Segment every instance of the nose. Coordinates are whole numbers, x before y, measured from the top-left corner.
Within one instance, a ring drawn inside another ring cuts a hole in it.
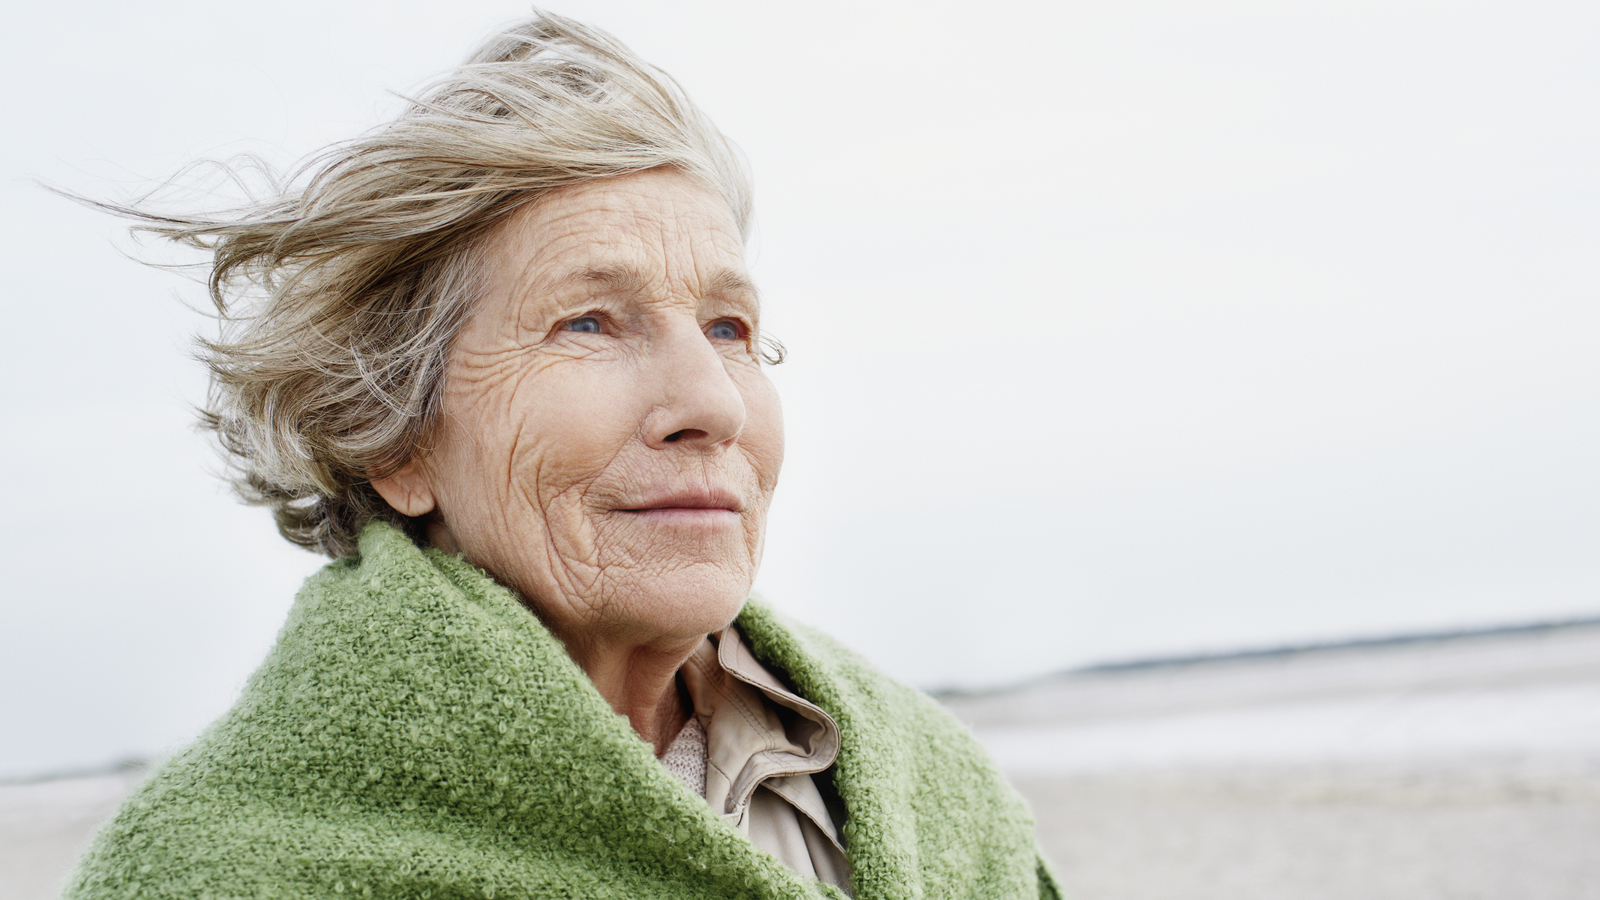
[[[642,372],[648,390],[656,395],[656,402],[644,424],[644,439],[652,448],[663,449],[671,445],[707,449],[731,443],[742,433],[746,418],[744,398],[729,374],[723,357],[695,321],[686,321],[657,336],[649,352],[650,360]]]

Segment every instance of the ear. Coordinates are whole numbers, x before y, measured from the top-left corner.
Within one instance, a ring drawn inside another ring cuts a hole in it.
[[[392,508],[406,516],[415,518],[432,512],[437,505],[424,467],[418,458],[414,457],[401,468],[389,476],[371,481],[372,486]]]

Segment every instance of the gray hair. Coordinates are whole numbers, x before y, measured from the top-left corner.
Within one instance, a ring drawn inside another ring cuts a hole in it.
[[[452,341],[479,296],[486,235],[512,212],[552,190],[585,181],[670,165],[702,180],[723,196],[747,239],[751,214],[749,177],[737,153],[670,77],[644,62],[611,36],[566,18],[542,14],[493,36],[462,66],[430,85],[392,122],[310,159],[263,198],[221,217],[168,216],[106,205],[143,221],[137,228],[211,252],[207,285],[223,325],[219,339],[199,342],[212,382],[201,424],[215,433],[229,462],[231,482],[244,501],[270,507],[284,538],[337,558],[354,552],[360,530],[372,519],[388,519],[422,541],[420,526],[389,507],[369,482],[390,475],[426,448],[440,413],[443,378]]]

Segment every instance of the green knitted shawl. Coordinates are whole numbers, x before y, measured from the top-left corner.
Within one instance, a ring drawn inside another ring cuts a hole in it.
[[[332,563],[306,582],[276,644],[230,711],[140,786],[102,830],[68,882],[68,898],[627,898],[839,898],[838,889],[799,877],[727,824],[662,766],[623,718],[616,715],[554,637],[508,591],[458,557],[418,548],[389,525],[371,525],[361,537],[359,556]],[[838,721],[843,737],[833,782],[849,813],[843,829],[857,898],[1033,898],[1058,896],[1034,842],[1030,815],[965,729],[924,696],[886,678],[824,636],[786,623],[754,601],[737,622],[755,655]]]

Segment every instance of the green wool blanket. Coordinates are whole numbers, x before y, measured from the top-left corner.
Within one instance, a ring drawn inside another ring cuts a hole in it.
[[[334,562],[306,582],[276,644],[230,711],[135,790],[101,832],[67,883],[68,898],[563,898],[839,898],[839,889],[800,877],[754,845],[660,765],[626,720],[616,715],[559,643],[508,591],[458,557],[419,548],[390,526],[376,524],[362,535],[359,556]],[[1036,848],[1029,813],[966,730],[922,694],[889,680],[826,637],[788,623],[753,601],[737,621],[755,655],[838,721],[843,740],[832,778],[848,813],[843,828],[857,898],[1055,898],[1058,892]]]

